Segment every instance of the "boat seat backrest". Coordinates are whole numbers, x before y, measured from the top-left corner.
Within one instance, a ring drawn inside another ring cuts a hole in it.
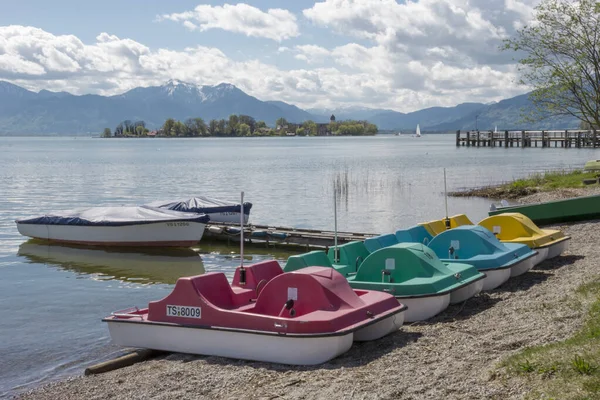
[[[460,214],[450,217],[451,227],[451,228],[455,228],[459,226],[468,225],[476,225],[464,214]]]
[[[354,241],[338,246],[339,260],[334,263],[334,248],[330,248],[328,252],[328,258],[332,264],[349,266],[350,271],[355,272],[357,271],[359,266],[364,260],[370,254],[365,245],[362,241]]]
[[[427,230],[424,226],[420,225],[416,225],[407,229],[401,230],[396,231],[395,235],[398,243],[417,243],[428,244],[433,237]]]
[[[310,252],[301,254],[289,257],[284,268],[284,272],[291,272],[303,268],[314,266],[328,267],[332,268],[333,267],[327,255],[324,251],[312,251]]]
[[[421,223],[418,225],[421,225],[425,227],[429,233],[433,236],[435,236],[446,230],[445,220],[439,219],[441,220],[433,220],[425,223]]]
[[[253,313],[285,317],[283,318],[299,317],[315,311],[333,311],[341,308],[365,306],[363,302],[353,291],[344,277],[332,268],[322,267],[310,267],[295,272],[282,274],[269,282],[262,291],[257,300]],[[294,315],[290,315],[290,310],[285,308],[285,304],[289,299],[293,300]]]
[[[206,274],[192,278],[192,283],[198,294],[203,297],[209,302],[218,308],[227,309],[233,309],[236,305],[233,296],[233,292],[229,283],[226,277],[223,273],[208,273]]]
[[[382,248],[381,244],[379,241],[376,237],[372,237],[364,240],[364,244],[369,253],[372,253]]]
[[[381,247],[388,247],[393,245],[398,244],[398,240],[396,238],[395,234],[390,233],[390,234],[381,235],[376,237],[379,242],[381,245]]]
[[[274,260],[268,260],[249,265],[245,267],[246,273],[246,285],[239,285],[240,277],[240,270],[239,266],[235,271],[232,286],[237,287],[242,287],[246,289],[256,289],[259,284],[264,285],[265,283],[274,278],[274,277],[283,273],[283,271],[278,261]],[[265,281],[262,284],[261,281]]]

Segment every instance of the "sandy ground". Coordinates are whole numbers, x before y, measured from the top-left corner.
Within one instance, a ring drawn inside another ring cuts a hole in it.
[[[561,257],[546,261],[521,277],[513,278],[496,290],[478,295],[461,305],[452,306],[443,313],[425,323],[409,325],[379,341],[354,345],[349,352],[328,363],[315,367],[298,367],[232,360],[216,357],[203,357],[175,354],[97,376],[79,377],[47,385],[22,395],[23,399],[172,399],[227,399],[232,398],[255,399],[472,399],[521,399],[528,391],[519,379],[506,380],[497,365],[499,361],[525,347],[565,339],[582,325],[585,309],[572,308],[567,300],[578,286],[595,278],[600,274],[596,261],[600,253],[598,242],[600,221],[558,227],[572,236],[570,250]]]
[[[600,194],[600,185],[592,185],[581,188],[560,189],[550,192],[541,192],[522,197],[517,200],[518,203],[527,204],[561,199],[565,199],[575,197],[596,195]]]

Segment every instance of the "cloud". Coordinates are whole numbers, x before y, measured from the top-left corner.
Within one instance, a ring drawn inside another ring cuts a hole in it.
[[[323,62],[330,54],[330,51],[320,46],[314,45],[299,45],[294,48],[299,53],[295,55],[296,60],[297,59],[305,61],[310,64],[319,63]]]
[[[266,38],[280,42],[300,35],[295,15],[287,10],[281,9],[268,9],[266,13],[255,7],[242,3],[234,5],[226,4],[222,6],[199,5],[192,11],[187,11],[180,13],[166,14],[158,17],[159,20],[169,20],[182,23],[189,30],[205,31],[211,29],[220,29],[232,32],[245,34],[247,36]]]
[[[280,47],[279,52],[293,52],[296,56],[304,55],[311,64],[298,63],[291,69],[285,69],[256,58],[235,60],[215,47],[196,46],[178,50],[160,48],[152,49],[139,42],[102,32],[89,44],[72,35],[55,35],[38,28],[23,26],[0,26],[0,77],[33,90],[47,89],[57,91],[63,90],[78,94],[91,93],[115,96],[135,87],[159,85],[170,79],[177,79],[198,84],[214,85],[223,82],[231,83],[252,95],[264,100],[281,100],[305,107],[356,104],[408,111],[437,105],[449,106],[466,101],[492,101],[522,93],[524,89],[514,84],[516,73],[513,65],[464,65],[452,62],[454,49],[450,46],[430,46],[428,58],[419,59],[407,50],[390,51],[385,41],[372,46],[356,43],[350,43],[329,49],[314,45],[300,45],[291,49]]]

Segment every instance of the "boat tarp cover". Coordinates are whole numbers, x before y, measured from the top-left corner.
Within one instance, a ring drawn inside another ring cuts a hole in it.
[[[97,207],[81,210],[74,210],[53,214],[48,214],[38,217],[17,220],[16,223],[27,224],[56,225],[102,226],[118,226],[144,224],[160,222],[192,222],[207,223],[210,218],[205,215],[199,215],[195,213],[186,213],[151,207],[145,206],[123,206],[121,207]]]
[[[163,201],[156,201],[148,204],[148,206],[184,212],[205,213],[236,212],[240,212],[240,203],[231,202],[204,196],[201,196],[183,200]],[[248,202],[244,202],[244,214],[249,214],[252,204]]]

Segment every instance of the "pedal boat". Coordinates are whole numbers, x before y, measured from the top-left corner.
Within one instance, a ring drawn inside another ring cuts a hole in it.
[[[407,322],[421,321],[431,318],[446,309],[449,304],[464,301],[482,289],[479,282],[486,276],[469,265],[456,263],[451,266],[444,265],[429,248],[419,243],[411,243],[397,244],[377,250],[371,253],[367,250],[364,243],[357,241],[338,246],[338,254],[335,256],[335,249],[330,249],[328,257],[324,251],[314,251],[300,255],[290,257],[283,271],[292,271],[315,265],[336,269],[346,277],[352,288],[364,290],[377,290],[393,294],[397,300],[408,307],[405,316]]]
[[[406,306],[398,303],[393,296],[382,292],[363,290],[352,290],[342,275],[330,268],[313,267],[290,273],[283,273],[277,261],[267,261],[236,270],[232,286],[223,273],[212,273],[179,279],[171,293],[162,300],[150,302],[147,309],[133,308],[115,312],[103,319],[107,324],[113,343],[123,346],[296,365],[313,365],[328,361],[347,351],[354,341],[375,340],[398,329],[403,323]]]
[[[503,243],[518,243],[527,245],[530,248],[538,252],[533,262],[534,266],[547,259],[553,258],[563,253],[568,247],[569,236],[565,236],[560,230],[542,229],[537,226],[530,218],[520,213],[504,213],[485,218],[477,224],[483,226],[494,234]],[[445,219],[440,219],[421,224],[432,237],[445,231]],[[449,218],[451,228],[467,225],[474,225],[465,214],[459,214]]]
[[[537,252],[522,244],[514,243],[501,243],[490,231],[483,227],[472,225],[464,225],[443,232],[433,238],[428,245],[442,261],[450,263],[455,262],[462,262],[470,264],[487,275],[483,285],[483,290],[491,290],[499,286],[511,277],[518,276],[532,269]]]
[[[493,232],[500,241],[504,243],[517,243],[524,244],[539,253],[534,264],[538,264],[546,259],[551,259],[561,254],[568,249],[570,237],[563,234],[560,230],[542,229],[537,226],[533,221],[523,214],[517,213],[505,213],[488,217],[479,222],[480,225]]]

